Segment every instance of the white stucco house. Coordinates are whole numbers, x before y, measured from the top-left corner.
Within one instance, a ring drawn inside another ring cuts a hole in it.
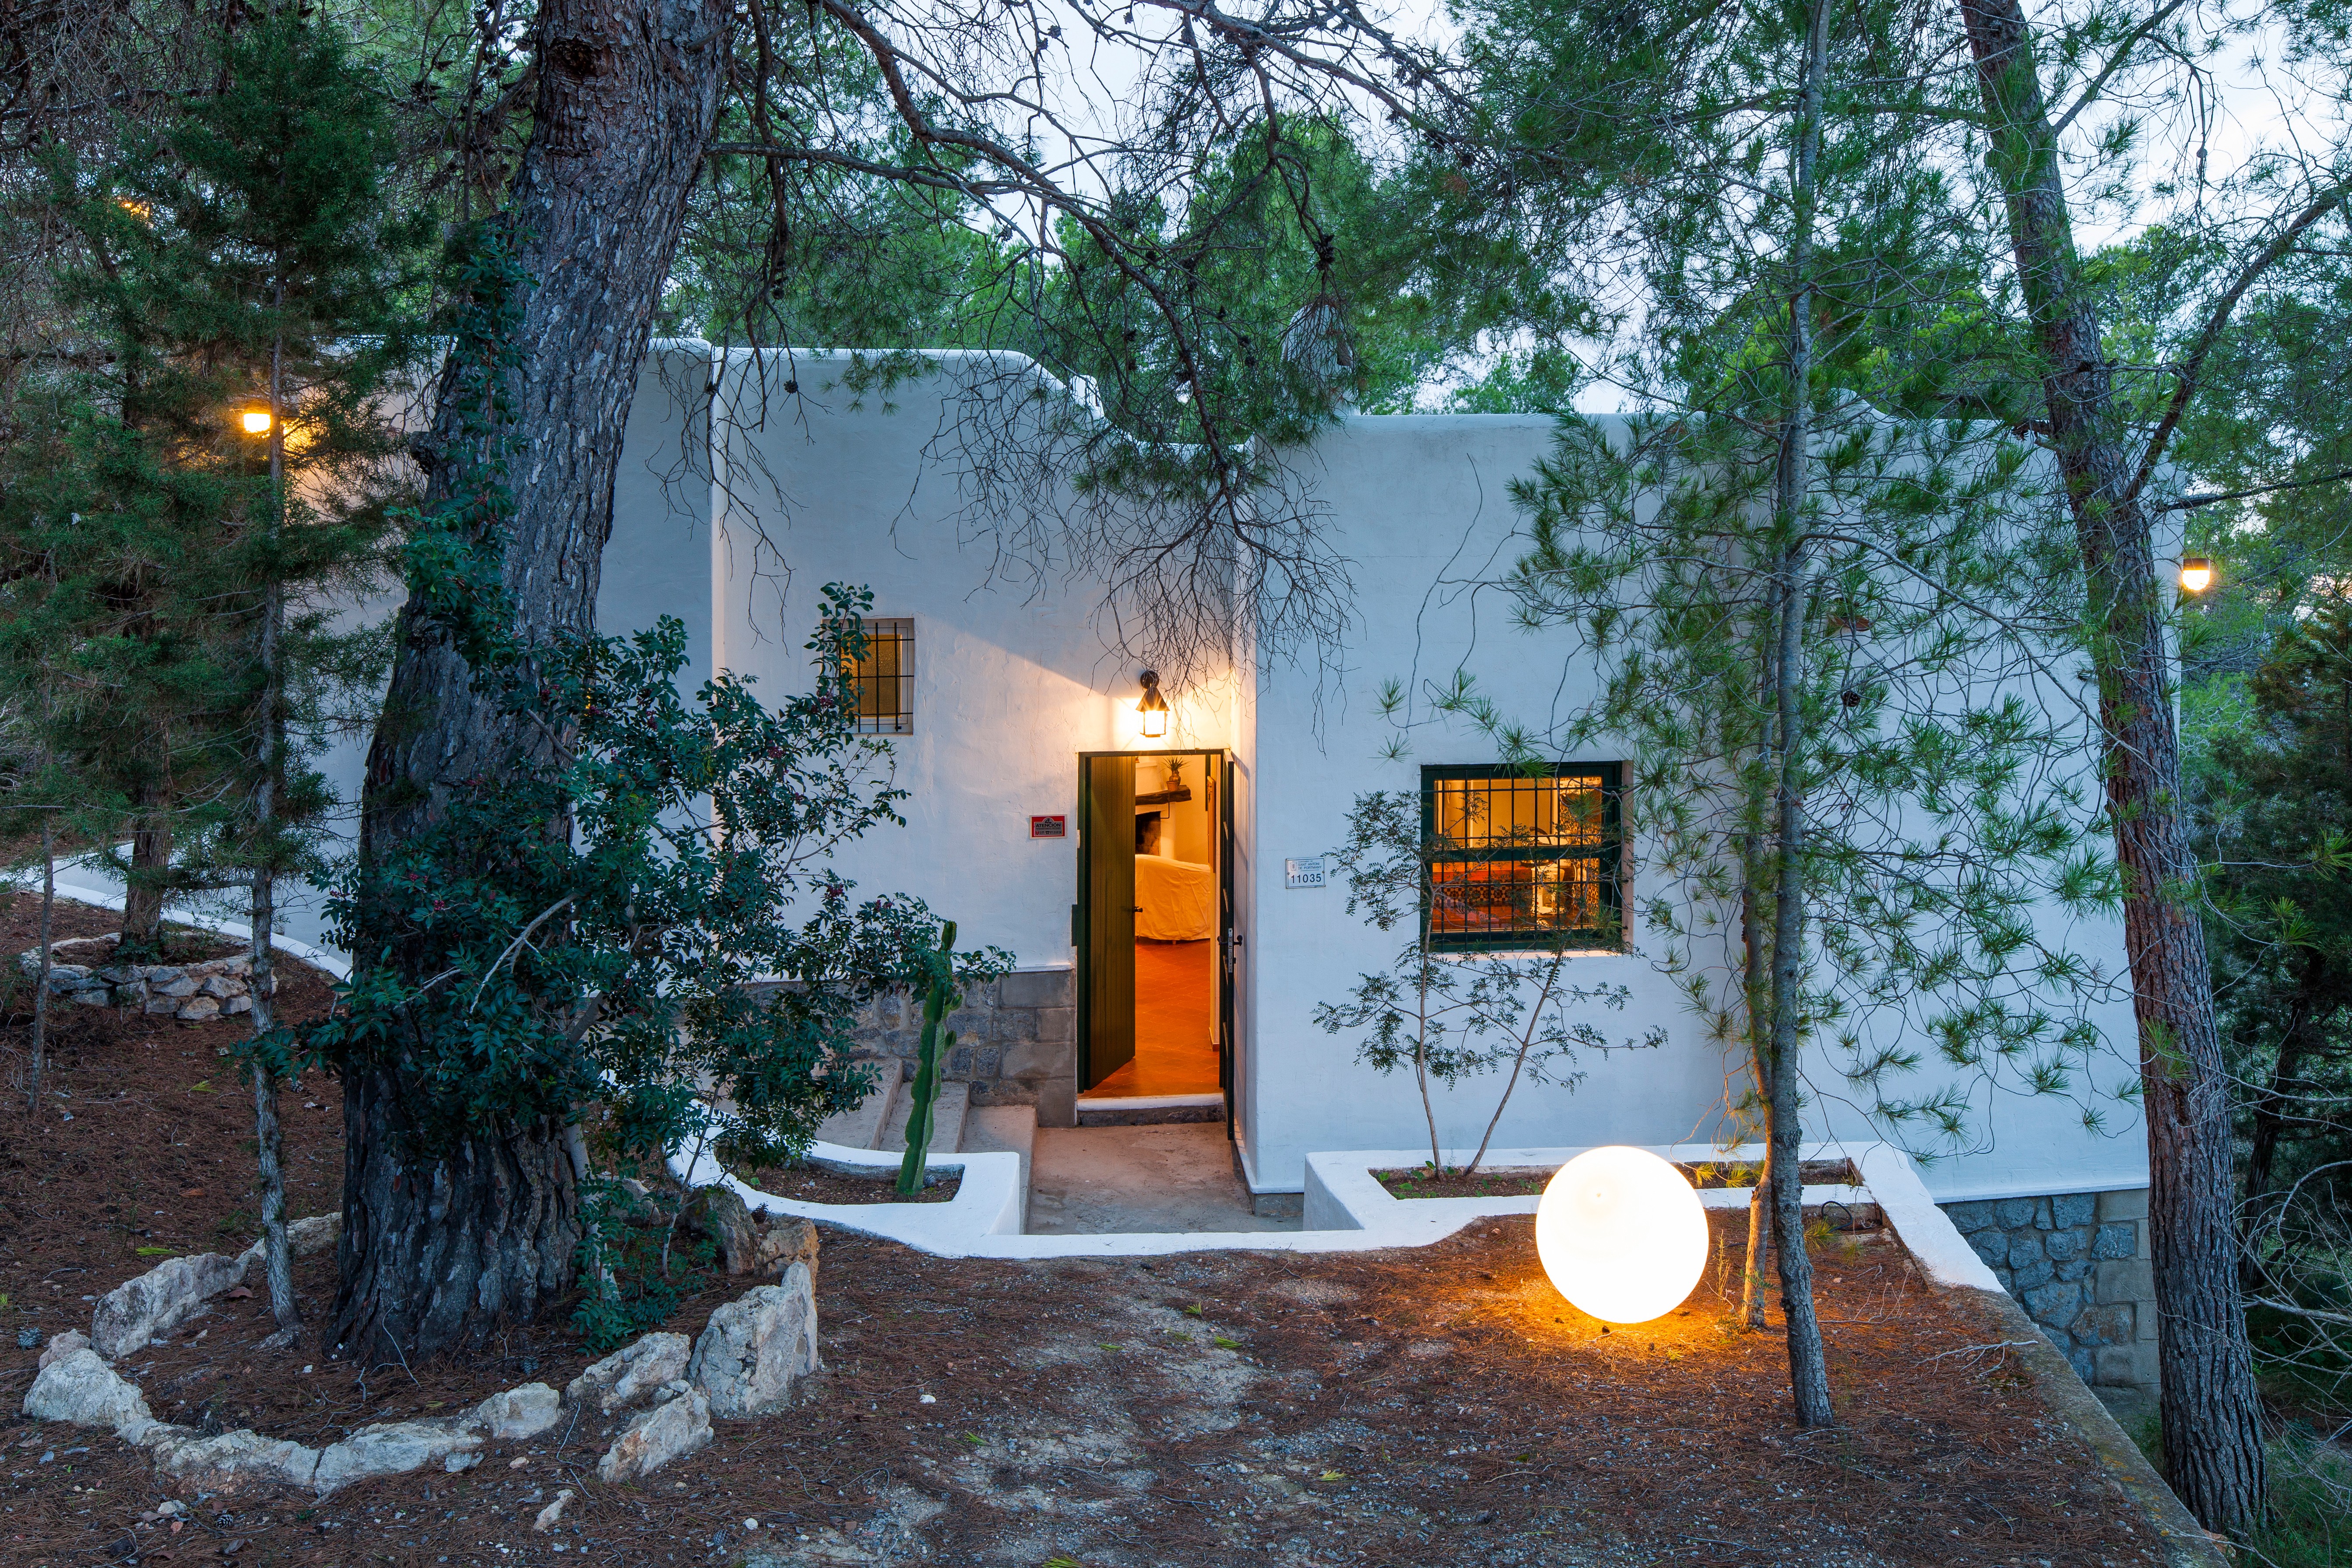
[[[666,345],[648,367],[633,417],[599,604],[602,627],[620,631],[671,614],[689,628],[694,679],[725,668],[780,694],[806,681],[804,643],[824,583],[862,583],[874,592],[867,727],[892,739],[908,826],[857,845],[843,868],[869,889],[905,888],[1019,961],[999,1005],[1030,1016],[962,1064],[977,1094],[1035,1102],[1042,1124],[1067,1124],[1087,1100],[1212,1100],[1254,1194],[1297,1194],[1310,1150],[1412,1145],[1422,1115],[1409,1082],[1367,1069],[1312,1015],[1391,957],[1397,940],[1363,925],[1312,863],[1343,841],[1349,803],[1366,790],[1512,789],[1478,781],[1495,763],[1474,734],[1417,733],[1411,756],[1385,756],[1396,731],[1373,698],[1383,680],[1426,681],[1467,666],[1503,709],[1556,716],[1583,700],[1580,672],[1514,631],[1489,584],[1524,547],[1507,487],[1550,447],[1552,422],[1536,416],[1348,416],[1290,460],[1349,583],[1346,630],[1318,658],[1252,661],[1244,626],[1229,665],[1164,690],[1166,714],[1148,713],[1141,671],[1114,653],[1103,582],[1009,548],[1001,507],[1014,425],[981,411],[1021,385],[1060,390],[1021,361],[952,357],[886,388],[844,385],[847,355],[712,359],[700,345]],[[1664,1030],[1664,1047],[1589,1060],[1580,1088],[1516,1095],[1496,1142],[1521,1147],[1706,1138],[1722,1117],[1726,1065],[1647,956],[1626,950],[1580,956],[1583,984],[1623,984],[1633,994],[1612,1031]],[[1927,1168],[1939,1198],[1967,1200],[2144,1187],[2146,1157],[2132,1108],[2118,1104],[2095,1133],[2066,1100],[2019,1095],[1982,1101],[1982,1146]],[[1558,782],[1505,809],[1561,816],[1617,785],[1617,755],[1569,758]],[[1555,912],[1576,903],[1591,827],[1548,836],[1569,848],[1532,898]],[[1493,1107],[1490,1086],[1472,1084],[1440,1110],[1470,1143]],[[1816,1100],[1825,1136],[1868,1133],[1834,1094]],[[1218,994],[1171,1023],[1149,1016],[1164,998],[1210,983]],[[2128,1004],[2114,997],[2097,1019],[2111,1039],[2131,1040]],[[2090,947],[2111,973],[2122,972],[2120,924]],[[1500,931],[1533,908],[1524,887],[1491,915]],[[1154,1042],[1179,1035],[1193,1058],[1153,1060]]]
[[[1346,416],[1287,461],[1348,583],[1345,627],[1312,658],[1258,658],[1246,624],[1226,628],[1224,665],[1160,684],[1157,713],[1140,669],[1116,651],[1103,573],[1071,570],[1045,528],[1013,548],[1001,507],[1025,484],[1026,504],[1078,506],[1047,458],[1022,458],[1006,396],[1068,395],[1022,360],[949,356],[887,386],[845,384],[852,355],[717,356],[702,344],[659,345],[632,413],[599,600],[600,629],[620,633],[673,615],[689,632],[688,687],[723,668],[781,696],[809,679],[804,645],[825,583],[864,584],[874,594],[864,714],[892,744],[907,825],[857,844],[840,867],[868,891],[908,890],[960,923],[963,942],[1011,951],[1018,972],[969,1004],[951,1073],[977,1105],[1034,1105],[1041,1128],[1185,1118],[1224,1126],[1236,1174],[1261,1215],[1295,1212],[1309,1152],[1427,1146],[1411,1076],[1379,1074],[1314,1019],[1400,945],[1345,910],[1345,893],[1316,863],[1345,840],[1350,802],[1368,790],[1420,791],[1433,808],[1516,822],[1542,853],[1497,858],[1494,900],[1454,934],[1466,950],[1506,944],[1516,922],[1580,921],[1609,878],[1643,858],[1614,837],[1622,755],[1569,757],[1553,778],[1508,780],[1475,730],[1423,729],[1403,758],[1374,693],[1388,679],[1419,684],[1467,667],[1503,710],[1556,717],[1589,698],[1593,676],[1515,630],[1491,584],[1525,547],[1507,489],[1551,446],[1545,416]],[[2134,1104],[2117,1100],[2093,1131],[2074,1100],[1977,1085],[1969,1148],[1923,1169],[1929,1188],[2087,1376],[2152,1385],[2144,1140]],[[1723,1130],[1731,1066],[1649,954],[1622,947],[1580,953],[1575,982],[1627,987],[1628,1005],[1598,1021],[1628,1039],[1655,1029],[1663,1045],[1585,1058],[1578,1086],[1521,1089],[1494,1132],[1497,1148],[1705,1142]],[[1879,1137],[1825,1057],[1813,1069],[1808,1137]],[[1448,1144],[1475,1146],[1496,1101],[1489,1079],[1437,1097]],[[2072,939],[2112,975],[2124,973],[2120,922]],[[2117,994],[2092,1010],[2108,1041],[2131,1050],[2129,1000]],[[355,799],[357,748],[331,766]]]

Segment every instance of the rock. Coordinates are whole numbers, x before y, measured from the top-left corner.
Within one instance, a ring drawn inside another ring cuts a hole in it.
[[[107,1007],[114,1005],[113,997],[105,987],[98,986],[78,991],[72,994],[72,1001],[78,1005]]]
[[[678,1217],[681,1228],[706,1236],[715,1243],[724,1271],[731,1275],[751,1272],[759,1267],[758,1252],[759,1232],[742,1199],[730,1187],[713,1185],[696,1190],[688,1200]]]
[[[166,1335],[202,1309],[205,1301],[240,1282],[244,1271],[240,1261],[214,1253],[169,1259],[103,1296],[94,1311],[90,1331],[91,1348],[101,1357],[112,1361]]]
[[[342,1217],[340,1212],[305,1217],[290,1223],[288,1227],[289,1248],[296,1257],[308,1257],[334,1247],[339,1241]]]
[[[206,1492],[231,1492],[256,1485],[310,1484],[322,1457],[319,1451],[289,1440],[268,1437],[246,1428],[207,1437],[187,1427],[159,1427],[143,1445],[152,1450],[157,1471],[186,1486]]]
[[[156,1425],[139,1388],[121,1378],[90,1348],[79,1348],[44,1366],[26,1394],[22,1410],[28,1418],[111,1428],[133,1443]]]
[[[810,1273],[805,1264],[795,1263],[786,1269],[781,1285],[757,1288],[714,1311],[697,1343],[688,1372],[688,1380],[708,1397],[712,1412],[721,1417],[740,1418],[765,1415],[784,1407],[795,1380],[820,1368],[816,1346],[816,1315]]]
[[[340,1237],[341,1218],[340,1212],[307,1217],[288,1223],[287,1229],[289,1254],[297,1258],[307,1257],[334,1247]],[[240,1283],[247,1270],[261,1264],[264,1255],[266,1238],[259,1238],[236,1259]]]
[[[181,1021],[207,1021],[219,1016],[221,1009],[219,1002],[211,996],[195,996],[184,1003],[176,1009],[175,1017]]]
[[[472,1419],[488,1428],[489,1436],[499,1440],[520,1440],[533,1437],[553,1426],[561,1417],[561,1400],[556,1391],[546,1384],[531,1383],[491,1395],[476,1407]]]
[[[532,1526],[533,1531],[543,1533],[551,1530],[560,1520],[566,1506],[574,1494],[569,1488],[559,1490],[555,1499],[537,1513]]]
[[[757,1262],[762,1269],[772,1267],[784,1273],[794,1261],[805,1264],[814,1282],[818,1255],[818,1234],[812,1221],[796,1216],[773,1217],[760,1234],[756,1247]]]
[[[410,1473],[430,1464],[444,1463],[453,1454],[478,1450],[483,1441],[471,1428],[474,1424],[465,1416],[371,1425],[320,1452],[310,1483],[322,1496],[359,1479],[375,1476]]]
[[[205,978],[200,989],[200,994],[221,1000],[245,994],[248,989],[244,984],[221,975],[216,974]]]
[[[38,1361],[38,1368],[45,1369],[56,1361],[63,1359],[77,1351],[89,1348],[90,1343],[89,1337],[78,1331],[68,1330],[51,1336]]]
[[[693,1344],[682,1333],[655,1332],[589,1366],[565,1388],[566,1397],[583,1405],[593,1405],[600,1413],[607,1414],[645,1398],[668,1383],[686,1374]]]
[[[143,1012],[152,1015],[174,1015],[179,1005],[178,999],[167,995],[154,994],[146,996],[143,1005]],[[127,988],[118,988],[119,992]]]
[[[238,1016],[251,1012],[254,1005],[253,1000],[249,995],[241,995],[229,998],[223,1005],[222,1012],[224,1016]]]
[[[443,1462],[444,1471],[450,1474],[459,1474],[473,1468],[481,1462],[482,1455],[478,1449],[459,1452],[454,1452],[446,1457]]]
[[[698,1390],[674,1384],[674,1395],[632,1417],[601,1459],[598,1468],[599,1479],[609,1483],[650,1474],[673,1460],[698,1450],[712,1440],[709,1405]]]

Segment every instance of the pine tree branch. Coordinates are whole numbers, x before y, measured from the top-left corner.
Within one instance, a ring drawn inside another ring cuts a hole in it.
[[[2150,510],[2160,513],[2192,509],[2250,497],[2315,487],[2352,479],[2352,468],[2345,468],[2325,475],[2226,491],[2192,495],[2151,507]]]
[[[2154,472],[2199,386],[2202,365],[2217,343],[2241,298],[2268,268],[2292,251],[2302,235],[2352,197],[2352,181],[2339,181],[2323,190],[2254,258],[2242,268],[2210,314],[2191,351],[2179,366],[2175,389],[2163,416],[2147,445],[2137,471],[2121,499],[2126,506],[2139,496]]]
[[[2096,100],[2104,86],[2132,59],[2136,46],[2187,5],[2188,0],[2169,0],[2121,40],[2106,65],[2084,86],[2074,103],[2057,120],[2050,131],[2053,140],[2063,133],[2070,124]]]

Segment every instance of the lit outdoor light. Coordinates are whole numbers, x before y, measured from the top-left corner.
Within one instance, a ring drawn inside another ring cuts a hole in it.
[[[1141,732],[1144,738],[1160,738],[1165,735],[1168,722],[1169,706],[1160,690],[1158,673],[1152,670],[1144,670],[1139,677],[1144,693],[1137,710],[1141,716]]]
[[[1673,1165],[1654,1154],[1624,1145],[1590,1150],[1563,1165],[1545,1188],[1536,1214],[1536,1237],[1539,1258],[1552,1283],[1570,1302],[1591,1316],[1611,1323],[1637,1324],[1664,1315],[1682,1304],[1700,1279],[1708,1256],[1709,1239],[1706,1213],[1694,1189]]]
[[[252,436],[262,436],[269,433],[272,424],[271,415],[267,408],[256,406],[246,409],[240,416],[244,432]]]
[[[2204,557],[2187,557],[2181,561],[2179,581],[2181,590],[2190,594],[2201,594],[2210,586],[2215,575],[2211,562]]]

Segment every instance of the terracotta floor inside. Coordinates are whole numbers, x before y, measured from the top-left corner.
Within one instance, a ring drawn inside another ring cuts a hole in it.
[[[1171,942],[1139,940],[1136,943],[1136,1056],[1087,1092],[1087,1098],[1212,1093],[1218,1092],[1218,1056],[1210,1034],[1215,984],[1213,941]]]

